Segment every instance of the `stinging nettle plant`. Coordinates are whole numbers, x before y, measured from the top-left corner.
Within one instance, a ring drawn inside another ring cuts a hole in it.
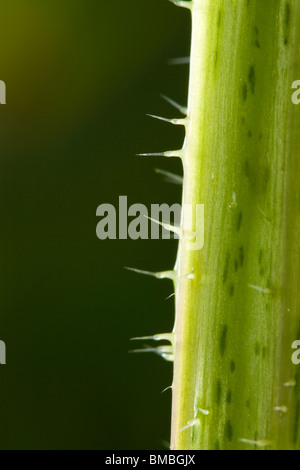
[[[170,346],[159,346],[155,351],[166,359],[173,361],[171,449],[202,450],[300,449],[300,365],[294,365],[291,359],[293,342],[300,338],[300,112],[291,100],[293,82],[300,76],[300,0],[203,0],[183,1],[171,0],[174,4],[191,10],[192,32],[188,104],[185,118],[170,121],[185,126],[186,136],[182,150],[162,153],[168,157],[177,156],[181,158],[184,172],[183,189],[183,204],[205,204],[204,228],[205,240],[202,250],[186,249],[191,241],[186,227],[190,227],[192,214],[183,214],[177,260],[174,270],[153,274],[159,278],[169,278],[174,282],[176,310],[174,332],[152,337],[155,341],[168,340]]]

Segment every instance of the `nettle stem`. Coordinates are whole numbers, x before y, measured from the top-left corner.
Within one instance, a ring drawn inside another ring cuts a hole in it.
[[[174,366],[171,449],[300,449],[300,366],[292,365],[292,342],[300,338],[300,142],[298,136],[300,125],[297,108],[291,101],[293,81],[300,77],[299,58],[299,32],[300,0],[194,0],[190,2],[173,2],[192,9],[192,38],[188,114],[185,122],[186,138],[182,154],[184,171],[183,202],[187,204],[205,204],[205,241],[202,250],[186,250],[189,239],[183,229],[176,266],[176,318],[174,332]]]

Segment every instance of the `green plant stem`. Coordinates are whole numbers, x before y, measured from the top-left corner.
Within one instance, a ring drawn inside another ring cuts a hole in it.
[[[300,338],[300,203],[299,112],[291,100],[293,80],[299,79],[299,31],[300,6],[298,0],[193,0],[192,4],[192,40],[188,111],[183,159],[184,173],[183,200],[185,204],[205,204],[205,241],[202,250],[188,250],[188,234],[184,231],[180,242],[176,268],[177,272],[175,338],[171,449],[300,449],[300,367],[292,364],[292,342]]]

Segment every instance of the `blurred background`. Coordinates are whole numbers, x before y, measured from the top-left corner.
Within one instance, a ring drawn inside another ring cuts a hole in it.
[[[174,298],[165,300],[173,292],[170,281],[159,281],[124,270],[125,266],[157,271],[173,268],[178,242],[163,240],[99,240],[96,236],[96,208],[103,203],[118,205],[119,195],[128,195],[128,204],[180,203],[181,187],[164,182],[162,177],[154,172],[155,167],[181,174],[181,166],[177,159],[135,157],[136,153],[175,149],[182,145],[183,130],[146,117],[146,112],[175,118],[179,113],[159,97],[163,93],[185,105],[187,97],[188,65],[168,65],[168,59],[189,55],[190,20],[188,11],[174,7],[166,0],[12,0],[1,3],[1,54],[0,77],[7,85],[7,104],[0,107],[0,339],[6,342],[8,364],[0,366],[0,449],[165,449],[170,439],[171,393],[161,391],[172,383],[172,367],[157,356],[144,354],[127,354],[133,346],[129,338],[172,331],[174,319]]]

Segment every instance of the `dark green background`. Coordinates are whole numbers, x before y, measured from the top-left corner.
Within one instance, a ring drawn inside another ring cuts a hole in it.
[[[7,84],[7,105],[0,106],[0,215],[0,338],[7,344],[7,366],[0,366],[0,449],[163,449],[169,439],[170,415],[170,390],[161,396],[161,391],[171,383],[172,367],[155,356],[128,354],[130,337],[170,331],[173,325],[173,300],[164,300],[172,291],[171,283],[140,276],[122,269],[127,265],[152,270],[164,270],[174,266],[176,241],[101,241],[96,238],[96,207],[103,203],[117,204],[119,195],[127,195],[129,204],[137,202],[147,204],[180,202],[180,187],[164,183],[152,169],[158,167],[181,172],[180,164],[175,160],[135,157],[135,153],[178,148],[182,144],[183,130],[145,117],[148,112],[173,117],[177,115],[158,95],[164,93],[186,104],[188,70],[186,66],[167,66],[168,58],[187,55],[189,51],[189,13],[162,0],[12,0],[1,3],[0,56],[0,78]]]

